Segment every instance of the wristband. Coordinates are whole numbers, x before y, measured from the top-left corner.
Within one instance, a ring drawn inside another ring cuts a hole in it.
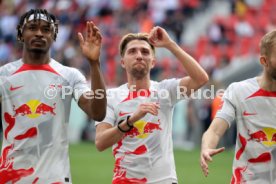
[[[127,124],[130,129],[134,128],[132,127],[134,126],[129,124],[129,120],[130,116],[127,116],[126,121]]]
[[[121,132],[125,133],[129,132],[132,128],[127,129],[129,130],[123,130],[119,125],[125,120],[123,119],[124,120],[119,121],[117,125],[117,127]]]

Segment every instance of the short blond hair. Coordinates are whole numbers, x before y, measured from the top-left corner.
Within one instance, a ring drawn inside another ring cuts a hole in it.
[[[260,42],[260,53],[263,57],[264,56],[270,57],[273,46],[276,44],[276,30],[272,30],[274,31],[269,32],[263,36]]]
[[[150,36],[146,33],[129,33],[122,37],[121,42],[120,40],[119,48],[120,54],[122,57],[125,53],[126,47],[129,42],[135,40],[143,40],[147,42],[150,46],[154,54],[155,52],[155,48],[149,41],[148,36]]]

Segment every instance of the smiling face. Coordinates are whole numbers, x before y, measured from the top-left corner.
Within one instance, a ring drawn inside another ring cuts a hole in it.
[[[52,44],[54,40],[54,28],[51,23],[48,22],[44,20],[32,20],[26,23],[23,28],[22,33],[22,37],[21,39],[24,43],[24,48],[29,52],[45,53],[49,52],[50,47]]]
[[[138,80],[145,78],[148,74],[149,77],[150,70],[154,67],[155,63],[155,60],[153,51],[149,43],[144,40],[133,40],[129,42],[128,42],[126,46],[125,50],[122,56],[121,64],[123,68],[125,68],[128,74],[132,76],[134,78]]]

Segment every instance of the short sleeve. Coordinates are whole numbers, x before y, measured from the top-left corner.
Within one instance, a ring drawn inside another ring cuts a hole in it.
[[[107,104],[106,115],[104,119],[105,120],[100,121],[102,122],[97,122],[96,120],[95,125],[96,126],[101,123],[104,122],[109,124],[113,126],[114,126],[116,120],[114,108],[113,103],[113,101],[111,97],[112,97],[112,92],[113,91],[107,90]]]
[[[4,67],[0,67],[0,97],[4,96],[3,95],[4,87],[4,85],[7,80],[5,79],[7,79],[4,69]]]
[[[231,125],[234,121],[236,114],[235,108],[236,110],[235,95],[234,97],[235,93],[234,84],[231,84],[226,90],[223,96],[222,101],[222,105],[221,109],[218,110],[216,116],[214,117],[224,119],[229,124],[229,128]]]
[[[181,95],[181,94],[180,90],[179,85],[181,79],[171,78],[173,79],[167,79],[160,82],[160,91],[166,90],[164,91],[168,92],[168,94],[170,98],[170,100],[171,106],[175,105],[177,102],[185,98]],[[160,92],[161,94],[163,93],[161,92]]]
[[[88,85],[87,81],[83,74],[78,70],[77,69],[73,69],[73,74],[72,74],[74,79],[73,88],[73,94],[74,98],[78,104],[78,101],[80,97],[82,94],[91,90]]]

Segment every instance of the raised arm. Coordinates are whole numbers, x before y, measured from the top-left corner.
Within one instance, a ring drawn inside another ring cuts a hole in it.
[[[86,33],[85,37],[79,32],[78,35],[82,52],[89,62],[90,66],[91,78],[91,85],[92,91],[86,93],[81,96],[79,100],[79,106],[87,113],[89,117],[97,121],[101,121],[105,117],[106,111],[106,93],[105,86],[102,74],[100,70],[100,61],[99,61],[101,45],[102,38],[101,34],[99,30],[92,21],[88,21],[86,27]]]
[[[208,176],[209,171],[208,166],[208,162],[211,162],[212,160],[212,156],[213,156],[223,151],[224,151],[225,148],[223,147],[216,149],[217,145],[218,145],[219,141],[224,134],[228,127],[228,123],[223,119],[219,118],[215,118],[208,129],[203,135],[202,140],[201,150],[200,157],[200,164],[203,172],[205,176]]]
[[[149,38],[150,42],[156,47],[163,47],[168,49],[181,63],[184,68],[188,74],[188,76],[182,78],[180,82],[180,87],[182,90],[182,92],[186,92],[186,96],[192,94],[190,93],[198,89],[204,85],[209,79],[208,75],[192,56],[191,56],[187,53],[171,39],[166,31],[162,28],[157,26],[152,29],[150,33]]]

